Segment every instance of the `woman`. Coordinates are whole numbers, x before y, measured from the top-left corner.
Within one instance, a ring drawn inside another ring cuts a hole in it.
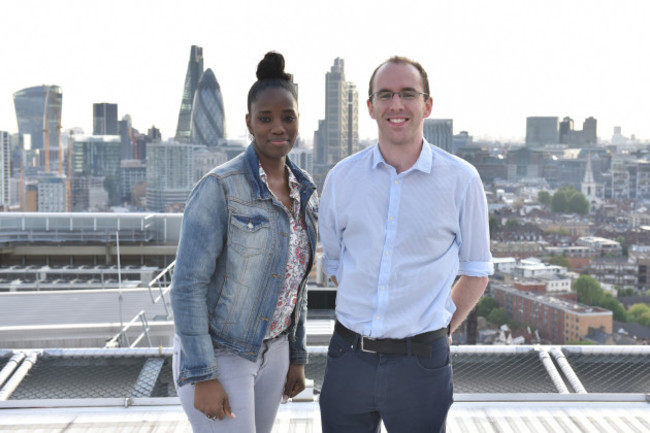
[[[257,80],[249,90],[246,123],[253,140],[244,153],[208,173],[197,183],[188,200],[183,220],[171,293],[176,335],[174,370],[179,397],[195,432],[270,432],[281,400],[293,397],[305,388],[304,365],[307,361],[305,327],[307,297],[305,283],[314,259],[317,236],[317,193],[309,175],[293,164],[287,156],[298,137],[297,94],[290,75],[284,72],[284,58],[280,53],[269,52],[258,65]]]

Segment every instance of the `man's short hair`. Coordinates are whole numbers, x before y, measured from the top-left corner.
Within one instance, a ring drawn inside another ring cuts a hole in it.
[[[381,67],[385,65],[390,63],[397,64],[409,64],[415,67],[420,73],[424,88],[423,90],[426,95],[429,96],[430,92],[428,76],[425,70],[422,65],[418,62],[404,56],[393,56],[388,59],[382,63],[374,70],[372,74],[369,82],[368,97],[370,99],[373,93],[373,82],[377,72]]]

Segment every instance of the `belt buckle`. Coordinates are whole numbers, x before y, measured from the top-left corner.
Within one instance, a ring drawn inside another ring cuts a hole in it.
[[[366,349],[365,346],[364,342],[365,340],[372,341],[376,340],[376,338],[374,338],[362,336],[360,339],[360,347],[362,352],[371,353],[376,354],[377,352],[373,350]]]

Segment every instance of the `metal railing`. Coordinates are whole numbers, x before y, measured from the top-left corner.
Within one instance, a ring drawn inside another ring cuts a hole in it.
[[[149,333],[150,329],[144,310],[141,310],[130,322],[123,326],[121,330],[112,338],[106,342],[105,347],[110,348],[125,347],[132,348],[136,347],[143,338],[146,338],[149,347],[153,346],[151,340]],[[135,325],[139,319],[143,330],[131,344],[128,334],[129,329]]]

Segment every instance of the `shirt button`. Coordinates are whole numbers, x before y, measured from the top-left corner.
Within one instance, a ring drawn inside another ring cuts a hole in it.
[[[395,185],[398,185],[399,183],[398,179],[397,181],[396,179],[394,182]]]
[[[390,216],[389,219],[390,221],[394,221],[395,217],[394,216]]]
[[[381,319],[380,318],[380,316],[378,315],[374,318],[377,320]]]
[[[389,251],[386,251],[385,254],[387,256],[389,256],[390,252],[389,254]]]
[[[386,288],[385,286],[381,286],[381,290],[383,291],[387,289]]]

